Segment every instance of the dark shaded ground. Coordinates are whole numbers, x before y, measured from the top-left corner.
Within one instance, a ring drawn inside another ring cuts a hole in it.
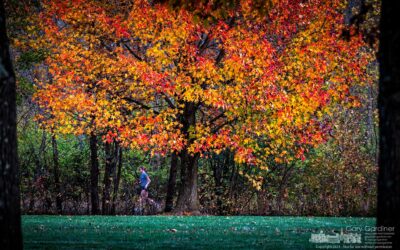
[[[312,234],[322,231],[327,234],[340,233],[342,228],[346,234],[346,227],[357,227],[364,230],[370,226],[375,226],[375,218],[321,217],[262,217],[240,216],[233,217],[199,216],[189,217],[169,216],[39,216],[22,216],[25,249],[173,249],[313,249],[327,245],[308,242]],[[337,249],[341,246],[349,246],[349,244],[331,244]],[[362,244],[353,244],[359,247],[364,244],[364,232],[362,232]]]

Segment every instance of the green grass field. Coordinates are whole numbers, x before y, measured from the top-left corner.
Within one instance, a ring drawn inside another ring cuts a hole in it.
[[[366,226],[375,226],[375,218],[354,218],[342,217],[338,218],[320,217],[268,217],[234,216],[221,217],[209,216],[186,217],[174,216],[22,216],[25,249],[315,249],[324,245],[309,242],[311,234],[322,231],[326,233],[340,233],[341,229],[345,230],[349,226],[364,228]]]

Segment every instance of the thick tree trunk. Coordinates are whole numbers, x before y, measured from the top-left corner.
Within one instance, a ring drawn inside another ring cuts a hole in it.
[[[180,187],[179,194],[177,202],[175,209],[174,208],[175,213],[187,212],[191,212],[198,213],[199,211],[199,204],[197,188],[198,168],[198,160],[199,156],[197,155],[193,156],[185,151],[181,153],[181,168],[185,169],[184,174],[182,177],[182,182]]]
[[[61,214],[62,212],[62,195],[60,181],[59,162],[59,155],[58,150],[57,143],[54,133],[52,136],[53,161],[54,167],[53,172],[54,170],[54,180],[56,195],[56,208],[58,213]]]
[[[173,201],[175,193],[176,181],[177,170],[178,164],[178,155],[175,153],[174,152],[171,156],[170,168],[168,184],[167,189],[166,199],[165,206],[165,212],[171,212],[173,208]]]
[[[4,4],[2,0],[0,3],[0,92],[0,243],[1,249],[23,249],[22,240],[20,210],[19,171],[17,161],[17,148],[16,125],[16,95],[15,76],[10,58],[9,47],[9,43],[6,30]]]
[[[97,136],[92,133],[91,132],[90,139],[90,158],[91,156],[90,165],[90,177],[91,181],[90,185],[91,205],[91,214],[94,215],[99,214],[99,191],[98,187],[99,177],[99,164],[98,157]]]
[[[377,222],[378,226],[395,227],[395,235],[393,239],[393,249],[400,249],[400,217],[397,215],[400,208],[400,32],[398,24],[400,21],[400,1],[382,1],[380,30],[381,34],[380,39],[379,59],[380,65],[380,77],[378,102],[380,121],[380,149],[378,187],[378,207]]]
[[[186,147],[180,153],[181,181],[178,198],[176,206],[174,210],[175,213],[189,212],[198,213],[199,211],[199,203],[197,189],[197,184],[198,162],[199,154],[192,155],[188,152],[188,148],[193,141],[190,135],[190,130],[194,128],[196,124],[196,111],[198,107],[196,103],[188,102],[184,102],[183,114],[178,117],[183,126],[181,130],[185,137],[187,141]]]
[[[112,202],[112,206],[111,213],[114,214],[116,213],[116,201],[118,197],[119,185],[120,183],[122,166],[123,162],[122,163],[123,157],[123,151],[121,147],[118,147],[118,161],[117,166],[116,173],[114,173],[114,180],[113,182],[114,186]]]

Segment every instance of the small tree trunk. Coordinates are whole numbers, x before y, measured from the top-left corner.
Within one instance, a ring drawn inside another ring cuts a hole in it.
[[[171,158],[170,168],[168,184],[167,189],[166,199],[165,206],[165,212],[171,212],[173,208],[173,201],[175,193],[176,180],[178,161],[178,157],[176,153],[172,153]]]
[[[17,161],[17,147],[16,124],[16,94],[15,77],[9,51],[9,43],[6,28],[4,3],[2,0],[0,3],[0,243],[1,249],[7,250],[10,249],[23,249],[21,228],[20,205],[19,176],[19,171]]]
[[[91,156],[90,165],[90,175],[91,181],[90,185],[91,205],[91,214],[95,215],[100,213],[99,212],[99,192],[98,188],[99,174],[99,164],[98,157],[97,136],[92,133],[91,132],[90,139],[90,158]]]
[[[105,167],[103,183],[104,184],[102,202],[102,214],[106,215],[111,213],[111,185],[112,175],[113,169],[115,165],[115,162],[113,154],[113,150],[110,143],[106,143],[105,146],[105,156],[106,158],[105,163]]]
[[[394,239],[388,239],[393,243],[392,249],[400,249],[400,217],[397,215],[400,207],[400,130],[399,126],[400,122],[400,31],[398,25],[400,21],[400,1],[386,1],[382,1],[380,31],[381,32],[379,53],[380,71],[379,93],[378,102],[380,127],[379,164],[378,191],[378,201],[377,222],[378,226],[390,227],[394,227],[395,231]]]
[[[54,134],[52,134],[52,142],[54,169],[53,168],[54,174],[54,180],[56,195],[56,208],[58,213],[61,214],[62,212],[62,195],[60,181],[59,162],[59,155],[58,151],[57,142]]]
[[[215,183],[215,187],[216,205],[218,214],[221,215],[223,214],[223,206],[222,197],[221,197],[223,192],[222,191],[223,187],[222,186],[222,177],[223,167],[221,163],[221,159],[218,157],[225,157],[225,153],[224,155],[219,156],[212,160],[211,161],[211,166]]]
[[[119,186],[120,182],[121,173],[123,161],[123,151],[121,147],[118,147],[118,159],[117,168],[117,172],[118,173],[114,174],[114,186],[112,202],[112,206],[111,213],[114,214],[116,213],[116,201],[118,197]]]
[[[198,158],[199,158],[198,154],[191,156],[186,150],[181,153],[181,165],[182,169],[185,169],[184,173],[186,173],[182,177],[182,181],[176,206],[175,213],[190,212],[199,213],[199,204],[197,188],[198,168]]]
[[[45,153],[47,137],[47,134],[45,130],[43,130],[42,135],[41,143],[39,149],[39,151],[36,155],[35,149],[35,145],[31,144],[31,149],[34,156],[35,170],[34,169],[33,183],[32,187],[30,190],[30,196],[29,211],[32,213],[35,207],[35,202],[37,202],[37,198],[34,195],[38,193],[37,186],[37,182],[39,178],[43,173],[42,168],[43,170],[44,160],[42,163],[41,158],[41,156]]]

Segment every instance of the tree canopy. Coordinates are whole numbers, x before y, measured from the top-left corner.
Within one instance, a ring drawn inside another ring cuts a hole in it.
[[[75,0],[70,1],[45,1],[42,11],[32,17],[31,42],[19,41],[19,45],[45,51],[47,64],[38,78],[38,89],[34,98],[43,111],[37,118],[43,126],[56,133],[81,135],[94,133],[102,136],[105,142],[117,141],[123,146],[163,155],[175,152],[195,165],[197,158],[228,149],[235,153],[234,160],[239,163],[267,172],[270,162],[281,163],[305,158],[305,152],[325,141],[331,129],[331,108],[338,103],[349,106],[360,105],[350,91],[352,87],[363,84],[367,81],[366,67],[372,58],[361,37],[346,25],[344,13],[346,6],[344,1],[268,1],[268,11],[261,14],[253,9],[255,2],[248,0],[240,1],[223,13],[212,11],[212,6],[201,4],[195,8],[211,15],[206,17],[185,8],[174,9],[163,3],[136,0],[127,10],[107,2]],[[261,187],[260,176],[247,176],[257,188]],[[348,40],[341,36],[344,28],[353,34]]]

